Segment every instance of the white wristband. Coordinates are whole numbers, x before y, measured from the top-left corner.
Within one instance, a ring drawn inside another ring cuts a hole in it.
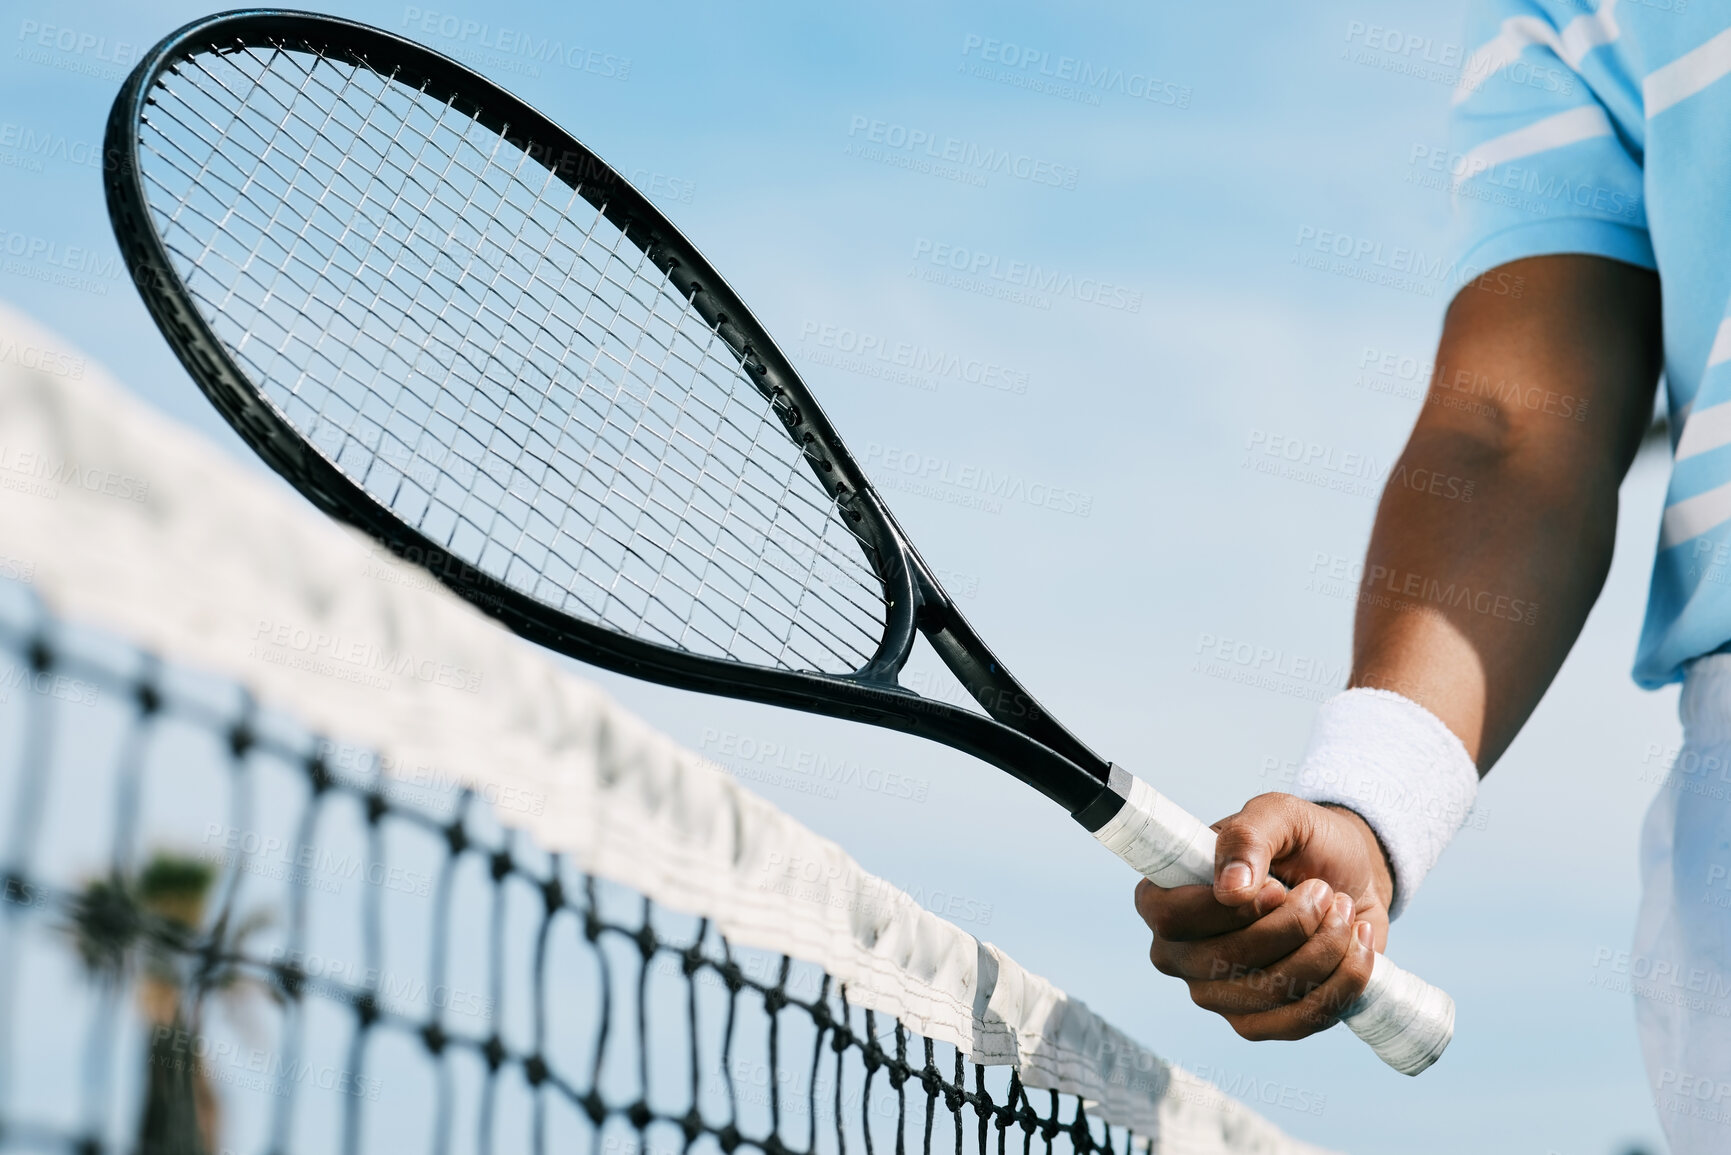
[[[1475,800],[1479,779],[1477,769],[1458,737],[1429,710],[1395,692],[1360,687],[1335,696],[1320,707],[1293,794],[1310,801],[1340,805],[1359,813],[1380,839],[1393,871],[1394,893],[1389,917],[1398,917],[1465,820]]]

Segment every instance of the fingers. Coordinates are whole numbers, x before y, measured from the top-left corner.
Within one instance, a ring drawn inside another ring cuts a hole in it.
[[[1247,974],[1264,974],[1272,967],[1287,965],[1301,953],[1325,925],[1336,894],[1321,880],[1308,880],[1292,891],[1269,914],[1244,922],[1251,908],[1226,908],[1215,905],[1215,909],[1240,922],[1209,937],[1181,939],[1160,934],[1159,925],[1176,919],[1163,907],[1156,911],[1156,935],[1150,951],[1151,962],[1163,973],[1208,986],[1242,984]],[[1232,1005],[1234,1010],[1265,1009],[1298,996],[1268,990],[1265,985],[1256,991],[1249,1006]],[[1205,911],[1198,911],[1179,927],[1183,930],[1212,922]],[[1205,887],[1184,888],[1198,892],[1210,903],[1214,895]],[[1349,912],[1352,900],[1340,895]]]
[[[1269,876],[1270,864],[1304,845],[1310,834],[1311,818],[1306,812],[1306,804],[1291,795],[1271,793],[1252,798],[1241,811],[1215,825],[1217,836],[1214,895],[1222,905],[1237,906],[1249,904],[1264,887]]]
[[[1360,996],[1369,980],[1374,961],[1370,923],[1361,921],[1353,925],[1340,959],[1330,975],[1297,1001],[1271,1009],[1243,1014],[1227,1013],[1225,1017],[1241,1037],[1252,1041],[1301,1039],[1332,1026]]]
[[[1212,887],[1203,885],[1162,888],[1145,880],[1137,886],[1135,897],[1137,911],[1158,938],[1175,942],[1185,942],[1212,937],[1249,926],[1263,915],[1279,907],[1287,897],[1285,887],[1270,879],[1249,904],[1239,907],[1226,907],[1217,902]]]
[[[1347,954],[1352,938],[1352,901],[1345,894],[1333,894],[1323,903],[1314,924],[1307,920],[1285,929],[1281,945],[1290,945],[1288,952],[1265,965],[1222,956],[1213,961],[1206,978],[1190,981],[1192,1000],[1205,1008],[1227,1016],[1265,1011],[1301,999],[1327,980]],[[1293,935],[1304,935],[1295,943],[1290,943]]]

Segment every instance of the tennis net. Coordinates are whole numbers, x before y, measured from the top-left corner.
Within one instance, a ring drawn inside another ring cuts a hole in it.
[[[1313,1152],[1202,1081],[1159,1060],[1059,990],[930,912],[442,591],[427,576],[308,511],[283,489],[145,410],[94,371],[76,376],[13,359],[0,383],[0,1111],[0,1149],[200,1155],[234,1152],[582,1151],[590,1155],[963,1153]],[[65,343],[0,310],[0,340],[62,350]]]

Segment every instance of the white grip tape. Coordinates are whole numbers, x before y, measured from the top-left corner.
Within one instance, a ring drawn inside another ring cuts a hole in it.
[[[1143,781],[1124,773],[1125,784],[1114,766],[1113,789],[1127,784],[1127,790],[1118,790],[1127,799],[1117,814],[1095,833],[1096,839],[1150,881],[1165,887],[1212,882],[1216,839],[1213,831]]]
[[[1093,835],[1102,844],[1154,884],[1166,887],[1210,883],[1213,879],[1216,837],[1212,830],[1144,782],[1113,768],[1113,788],[1126,798],[1123,807]],[[1405,971],[1379,953],[1363,995],[1342,1015],[1343,1021],[1391,1067],[1404,1074],[1416,1075],[1434,1064],[1452,1039],[1456,1010],[1448,994]]]

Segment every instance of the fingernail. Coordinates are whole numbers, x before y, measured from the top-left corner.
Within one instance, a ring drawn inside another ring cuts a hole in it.
[[[1355,928],[1355,934],[1358,941],[1366,950],[1372,949],[1372,929],[1368,921],[1360,921]]]
[[[1223,887],[1229,890],[1238,890],[1247,887],[1252,879],[1252,873],[1248,864],[1240,861],[1231,861],[1223,869],[1220,876],[1220,882]]]
[[[1352,901],[1349,895],[1337,892],[1330,906],[1328,914],[1328,921],[1331,926],[1337,927],[1346,924],[1352,913]]]

